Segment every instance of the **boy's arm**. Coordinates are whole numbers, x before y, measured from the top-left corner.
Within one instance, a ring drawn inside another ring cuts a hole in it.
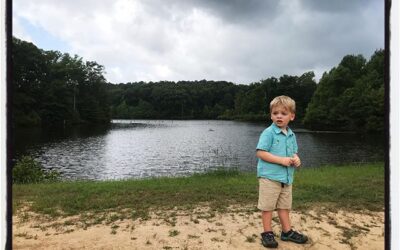
[[[291,166],[293,162],[292,163],[293,158],[287,157],[282,157],[274,155],[266,151],[261,150],[257,150],[256,155],[256,157],[266,162],[268,162],[282,165],[287,167]]]
[[[300,167],[301,163],[301,161],[297,153],[298,152],[298,148],[296,136],[294,134],[294,152],[296,152],[293,156],[293,160],[292,164],[297,168]]]

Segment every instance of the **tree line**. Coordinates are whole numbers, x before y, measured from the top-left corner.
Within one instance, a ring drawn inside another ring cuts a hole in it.
[[[135,82],[131,83],[114,85],[110,86],[111,94],[111,105],[112,113],[114,118],[145,118],[168,119],[224,119],[267,120],[266,116],[269,112],[269,107],[268,103],[277,95],[285,94],[290,96],[296,100],[297,104],[297,114],[300,119],[304,116],[305,110],[317,86],[312,72],[308,72],[299,77],[284,75],[278,79],[273,77],[248,85],[237,85],[233,83],[224,81],[209,81],[205,80],[197,81],[186,81],[172,82],[166,81],[143,83],[145,82]]]
[[[233,119],[266,121],[269,115],[269,103],[276,95],[287,95],[293,98],[297,105],[296,120],[309,128],[317,130],[336,130],[383,131],[384,101],[383,70],[383,50],[377,50],[368,62],[362,55],[346,55],[338,66],[325,73],[317,85],[314,72],[306,72],[299,76],[284,75],[278,78],[272,77],[246,85],[223,81],[185,81],[133,82],[114,84],[105,82],[104,67],[94,62],[84,62],[82,58],[57,51],[44,51],[32,44],[13,37],[12,57],[13,63],[13,101],[13,123],[17,125],[43,125],[61,123],[76,123],[83,122],[100,123],[109,122],[111,118],[134,119]]]

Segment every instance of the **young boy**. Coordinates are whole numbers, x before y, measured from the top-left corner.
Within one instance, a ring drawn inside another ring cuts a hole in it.
[[[290,241],[301,244],[307,242],[308,237],[293,230],[290,223],[289,214],[292,203],[292,186],[294,170],[300,167],[301,163],[300,159],[297,154],[298,149],[295,135],[292,130],[288,127],[289,122],[294,120],[295,116],[295,101],[289,97],[285,96],[278,96],[273,99],[270,104],[270,109],[272,124],[262,132],[257,145],[257,151],[256,155],[258,159],[257,172],[257,176],[259,179],[259,194],[258,207],[262,212],[262,219],[264,231],[261,235],[263,246],[271,248],[276,248],[278,244],[274,237],[271,224],[273,211],[277,210],[282,229],[280,238],[284,241]]]

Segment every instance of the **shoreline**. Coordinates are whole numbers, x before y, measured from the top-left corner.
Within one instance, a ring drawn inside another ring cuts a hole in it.
[[[216,211],[222,211],[228,206],[237,204],[252,205],[258,200],[258,181],[255,174],[237,171],[219,170],[202,174],[196,174],[190,177],[162,178],[116,181],[85,181],[63,182],[46,182],[34,184],[12,184],[13,213],[27,203],[31,205],[32,212],[54,216],[75,215],[89,212],[100,212],[112,209],[127,209],[135,212],[135,214],[127,213],[126,218],[136,217],[147,213],[149,209],[169,210],[176,206],[191,209],[196,207],[200,204],[207,204]],[[330,203],[331,207],[360,210],[380,211],[384,205],[384,163],[375,163],[377,164],[330,166],[315,168],[306,168],[296,171],[295,182],[293,189],[293,209],[307,208],[316,203]]]
[[[256,208],[258,182],[254,175],[235,171],[216,171],[204,174],[178,178],[160,178],[144,180],[89,182],[63,182],[13,185],[13,246],[17,249],[189,249],[264,249],[260,242],[260,234],[262,230],[261,214]],[[300,231],[311,237],[310,242],[304,245],[278,241],[282,249],[384,249],[384,174],[385,168],[383,163],[339,166],[310,169],[303,169],[297,173],[293,193],[293,203],[292,224],[295,230]],[[274,213],[273,225],[274,233],[279,234],[280,229],[278,215]]]

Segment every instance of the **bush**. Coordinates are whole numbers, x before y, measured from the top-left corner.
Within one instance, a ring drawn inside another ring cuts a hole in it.
[[[40,163],[36,162],[32,157],[28,156],[22,156],[15,165],[12,170],[12,179],[13,183],[34,183],[48,181],[57,181],[60,177],[60,173],[54,170],[47,171],[43,169]]]

